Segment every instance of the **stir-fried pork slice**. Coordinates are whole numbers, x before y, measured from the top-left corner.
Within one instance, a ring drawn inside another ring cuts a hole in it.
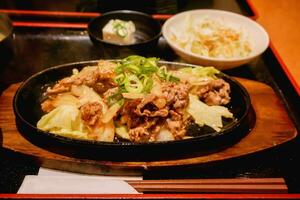
[[[176,110],[178,111],[171,110],[170,113],[170,118],[167,119],[166,122],[167,127],[171,132],[176,139],[182,139],[186,134],[186,128],[188,125],[189,121],[189,117],[185,116],[182,110]]]
[[[117,65],[116,63],[104,60],[100,60],[98,63],[98,67],[99,79],[103,80],[106,79],[111,79],[115,76],[115,72],[114,70]]]
[[[70,90],[70,85],[68,84],[62,83],[59,83],[55,84],[52,88],[48,87],[46,91],[47,94],[50,95],[61,93],[66,92]]]
[[[146,97],[140,100],[140,104],[139,102],[136,107],[135,112],[138,116],[155,117],[167,117],[169,113],[170,107],[179,108],[185,107],[187,104],[188,100],[188,96],[189,84],[185,83],[173,84],[175,83],[165,83],[163,87],[163,95],[159,96],[152,94],[147,95]]]
[[[61,80],[51,88],[48,88],[46,92],[47,92],[48,95],[69,91],[72,85],[86,85],[92,87],[97,90],[98,89],[102,92],[104,92],[102,91],[110,86],[116,86],[112,79],[115,75],[114,69],[116,65],[116,64],[111,62],[102,60],[103,61],[99,61],[98,66],[92,66],[83,68],[78,74],[75,74],[70,77],[65,78]],[[102,85],[97,85],[98,82],[102,83]]]
[[[178,83],[180,84],[171,83],[165,82],[167,83],[163,83],[162,92],[160,95],[154,94],[150,94],[141,99],[137,99],[130,101],[125,102],[125,104],[122,110],[121,115],[120,122],[127,125],[129,131],[130,139],[137,142],[151,141],[155,141],[156,137],[164,123],[167,122],[166,128],[168,128],[174,136],[174,138],[180,139],[185,135],[186,131],[186,122],[180,109],[182,109],[187,106],[188,100],[188,94],[190,86],[188,83]]]
[[[166,120],[167,124],[167,127],[171,132],[173,135],[174,136],[178,134],[181,135],[185,134],[181,131],[185,131],[182,127],[182,122],[180,120],[176,121],[170,120],[172,119],[168,119]]]
[[[108,90],[117,86],[117,84],[112,80],[114,79],[106,79],[108,80],[103,80],[100,82],[95,83],[92,87],[93,87],[93,88],[98,94],[102,94]]]
[[[135,112],[138,116],[157,117],[166,117],[168,114],[168,109],[164,106],[166,106],[166,102],[165,98],[161,97],[158,97],[152,94],[150,94],[141,100],[141,101],[137,106]]]
[[[47,99],[47,100],[41,103],[41,107],[43,111],[47,113],[54,109],[55,107],[52,100],[51,99]]]
[[[129,134],[131,141],[140,142],[152,142],[156,140],[156,136],[159,131],[161,128],[161,120],[159,123],[159,118],[144,118],[144,122],[138,125],[137,127],[129,129]]]
[[[135,110],[137,106],[141,101],[140,99],[134,99],[136,100],[126,101],[125,102],[122,109],[120,113],[121,118],[120,119],[121,124],[123,124],[127,125],[128,129],[135,127],[136,127],[140,124],[143,123],[143,117],[138,116],[135,112]]]
[[[102,106],[100,103],[96,102],[90,102],[85,104],[80,107],[81,117],[82,119],[87,125],[92,126],[96,125],[96,123],[98,123],[102,120],[100,120],[103,114],[102,111]]]
[[[69,91],[72,85],[80,85],[84,84],[89,86],[95,83],[96,83],[98,75],[97,70],[98,72],[98,67],[96,66],[92,66],[94,67],[86,67],[82,69],[80,73],[70,76],[58,81],[52,88],[47,88],[47,94],[50,95],[59,93]]]
[[[90,139],[97,140],[101,137],[100,136],[99,134],[103,133],[104,129],[104,126],[101,121],[101,118],[103,115],[102,111],[103,109],[102,105],[98,102],[90,102],[83,104],[80,108],[81,118],[86,125],[89,131],[88,136]]]
[[[138,99],[126,101],[120,113],[120,117],[118,120],[119,123],[127,126],[130,138],[131,141],[140,142],[146,142],[155,141],[156,135],[159,131],[164,121],[163,117],[159,116],[151,116],[157,114],[162,111],[157,111],[153,112],[146,109],[141,110],[138,108],[144,108],[143,104],[146,105],[154,107],[154,104],[148,105],[149,101],[154,98],[145,98],[143,103],[143,99]],[[161,115],[166,116],[166,113]]]
[[[146,128],[141,126],[134,128],[129,130],[129,132],[130,140],[134,142],[147,142],[149,140],[150,134]]]
[[[103,99],[106,104],[109,104],[109,98],[114,95],[118,93],[119,89],[118,87],[114,87],[109,89],[108,89],[104,92],[102,96],[103,96]]]
[[[167,104],[170,105],[176,109],[178,108],[182,108],[186,106],[188,102],[188,94],[189,92],[190,84],[186,83],[164,83],[162,89],[164,98],[165,96],[167,100]]]
[[[201,86],[197,86],[197,87],[192,93],[197,95],[198,97],[199,95],[200,100],[204,101],[206,104],[211,105],[225,105],[229,103],[230,101],[230,85],[222,79],[216,79],[218,80],[213,80],[211,81],[205,85]]]

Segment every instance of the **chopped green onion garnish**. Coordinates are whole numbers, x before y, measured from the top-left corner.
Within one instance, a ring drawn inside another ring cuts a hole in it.
[[[153,84],[152,75],[155,74],[162,80],[174,82],[181,81],[176,77],[172,76],[167,70],[166,66],[158,67],[157,63],[158,59],[154,57],[150,58],[146,58],[141,56],[133,55],[120,61],[117,66],[115,70],[116,74],[115,81],[119,86],[120,90],[125,93],[148,93],[152,90]]]
[[[142,92],[143,88],[143,85],[136,75],[130,75],[128,76],[127,76],[125,81],[124,84],[126,90],[131,93],[138,93]]]
[[[116,22],[115,24],[114,22],[113,28],[114,32],[119,36],[124,38],[125,37],[127,36],[128,32],[127,30],[124,22]]]
[[[117,28],[116,31],[117,35],[123,38],[125,38],[126,37],[128,33],[126,29],[127,28]]]

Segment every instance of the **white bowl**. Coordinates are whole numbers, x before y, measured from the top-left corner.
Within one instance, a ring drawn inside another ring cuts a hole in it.
[[[207,9],[201,9],[197,10],[193,10],[180,13],[175,15],[167,20],[164,24],[162,30],[163,35],[167,42],[176,53],[181,57],[188,62],[204,66],[214,66],[221,70],[227,69],[239,66],[247,63],[251,61],[256,58],[266,50],[269,44],[269,37],[267,33],[262,26],[250,19],[241,15],[234,13],[226,11]],[[171,26],[175,31],[184,30],[183,26],[187,15],[189,15],[193,18],[200,18],[206,16],[210,19],[220,22],[225,26],[231,27],[235,29],[241,30],[246,36],[249,43],[252,51],[249,55],[244,57],[226,58],[217,58],[199,55],[186,50],[171,40]]]

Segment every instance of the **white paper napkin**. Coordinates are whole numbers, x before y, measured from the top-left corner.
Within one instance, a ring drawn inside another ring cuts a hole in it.
[[[95,175],[76,173],[71,172],[56,170],[42,167],[39,169],[38,176],[63,176],[80,177],[96,177],[100,179],[105,179],[122,180],[143,180],[143,177],[141,176],[122,176],[104,175]]]
[[[30,175],[26,176],[18,192],[20,194],[72,194],[139,194],[136,190],[124,180],[142,180],[142,176],[111,176],[93,175],[81,174],[50,169],[44,168],[40,168],[38,175]]]

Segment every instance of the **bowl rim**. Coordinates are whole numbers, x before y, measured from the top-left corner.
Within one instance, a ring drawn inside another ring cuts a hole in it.
[[[146,13],[138,11],[132,10],[116,10],[112,11],[106,12],[105,13],[100,15],[100,16],[94,18],[89,21],[87,28],[88,33],[90,37],[98,41],[99,42],[110,45],[118,47],[133,47],[137,45],[139,45],[146,44],[160,38],[159,37],[162,35],[162,28],[159,22],[153,18],[153,17]],[[153,22],[157,24],[157,27],[159,27],[159,32],[155,36],[150,38],[150,39],[144,41],[138,42],[131,44],[118,44],[106,41],[94,35],[95,34],[91,31],[91,27],[94,22],[95,24],[95,21],[102,18],[103,17],[112,15],[115,14],[130,14],[139,15],[147,18],[151,20],[153,20]]]
[[[23,82],[16,92],[13,99],[13,109],[16,119],[21,120],[25,124],[35,130],[39,134],[47,136],[52,138],[57,139],[61,142],[66,143],[70,142],[79,145],[88,145],[113,146],[158,146],[164,144],[178,144],[188,142],[193,142],[202,141],[206,139],[211,139],[212,136],[218,137],[230,134],[234,130],[241,125],[241,124],[247,117],[250,112],[251,108],[251,100],[246,88],[233,78],[221,72],[220,73],[222,76],[230,80],[233,84],[237,85],[242,94],[242,98],[245,102],[245,111],[239,119],[238,119],[228,127],[218,132],[214,132],[213,134],[208,134],[201,136],[178,140],[169,141],[147,142],[149,143],[124,141],[120,142],[109,142],[88,140],[82,139],[78,139],[61,136],[53,133],[44,131],[37,128],[37,126],[32,124],[25,119],[23,117],[18,108],[18,101],[20,94],[25,86],[36,77],[53,70],[57,70],[68,67],[72,66],[76,67],[76,65],[83,65],[87,66],[92,63],[96,63],[100,60],[91,60],[87,61],[83,61],[63,64],[48,68],[45,69],[31,76]],[[174,62],[166,61],[159,61],[161,64],[174,65],[182,67],[196,67],[200,65],[196,65],[185,63]],[[108,61],[117,61],[120,59],[108,59]]]
[[[1,42],[5,41],[6,39],[12,35],[13,31],[13,25],[11,20],[7,14],[5,13],[0,13],[0,14],[3,18],[4,19],[6,24],[5,26],[8,26],[9,30],[8,33],[4,34],[6,33],[1,32],[4,36],[5,37],[1,40],[0,41]]]
[[[211,61],[222,62],[224,63],[229,62],[236,62],[241,61],[250,60],[258,56],[264,52],[268,47],[270,43],[270,39],[268,34],[266,31],[260,24],[253,20],[245,16],[241,15],[240,14],[228,11],[215,9],[195,9],[193,10],[185,11],[177,14],[171,17],[167,20],[165,22],[163,25],[162,30],[162,34],[165,39],[167,42],[172,48],[177,50],[186,55],[191,56],[195,58],[200,59]],[[212,14],[217,13],[228,15],[245,20],[249,22],[258,30],[259,30],[265,39],[265,44],[266,44],[260,51],[256,51],[251,54],[251,53],[248,55],[243,57],[221,58],[217,58],[213,57],[205,56],[188,51],[179,46],[173,42],[171,40],[167,35],[167,26],[173,21],[180,17],[185,15],[189,13],[197,13],[200,12],[211,12]]]

